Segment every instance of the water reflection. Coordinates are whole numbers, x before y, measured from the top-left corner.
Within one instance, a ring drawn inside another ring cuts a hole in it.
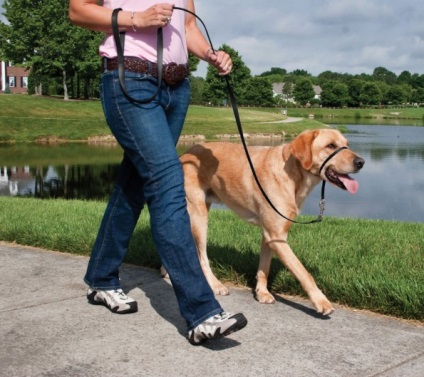
[[[66,165],[62,167],[49,166],[45,168],[41,167],[31,168],[28,165],[21,168],[13,166],[9,168],[6,166],[0,169],[0,195],[5,196],[22,196],[42,198],[90,199],[103,199],[108,197],[112,189],[113,183],[117,170],[117,164],[102,166],[72,166]]]
[[[64,145],[0,145],[0,160],[3,165],[0,169],[0,196],[28,196],[40,198],[94,199],[103,199],[109,196],[112,189],[117,170],[117,166],[122,156],[122,150],[115,144],[98,145],[72,144]]]
[[[326,207],[325,216],[350,217],[424,222],[424,127],[402,126],[380,126],[348,125],[350,147],[366,160],[365,168],[355,176],[361,186],[355,196],[329,185],[326,190]],[[94,199],[104,199],[108,197],[112,189],[117,172],[117,168],[122,155],[121,149],[115,145],[91,146],[78,144],[78,145],[44,146],[0,146],[0,196],[30,196],[43,198]],[[315,215],[319,212],[318,203],[320,199],[320,187],[317,187],[306,202],[303,213]],[[180,153],[188,149],[188,144],[178,148]],[[266,142],[262,139],[251,143],[262,145]]]

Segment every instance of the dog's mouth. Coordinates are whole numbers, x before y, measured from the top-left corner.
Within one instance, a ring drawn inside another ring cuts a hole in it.
[[[329,168],[325,171],[325,175],[329,182],[340,188],[344,190],[347,190],[349,193],[354,194],[357,192],[359,186],[357,181],[352,178],[348,175],[346,174],[342,174],[338,173],[330,168]]]

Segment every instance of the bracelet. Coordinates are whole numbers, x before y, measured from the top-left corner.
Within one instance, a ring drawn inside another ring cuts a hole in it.
[[[134,32],[138,32],[137,31],[134,25],[134,17],[136,13],[137,12],[132,12],[131,15],[131,25]]]
[[[214,53],[214,51],[212,47],[209,47],[205,53],[205,61],[208,62],[209,62],[209,55],[210,53]]]

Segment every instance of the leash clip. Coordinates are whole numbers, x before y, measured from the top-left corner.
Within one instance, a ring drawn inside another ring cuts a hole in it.
[[[323,217],[323,216],[325,209],[325,200],[324,198],[320,200],[319,205],[320,210],[319,217],[321,220]]]

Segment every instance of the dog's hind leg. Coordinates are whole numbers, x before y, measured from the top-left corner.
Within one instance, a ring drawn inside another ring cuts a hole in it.
[[[197,248],[200,263],[204,274],[211,288],[216,295],[229,295],[229,290],[215,276],[210,266],[207,254],[207,243],[208,221],[208,217],[210,205],[203,200],[198,200],[194,203],[189,200],[193,198],[188,198],[188,210],[190,215],[191,229]]]

